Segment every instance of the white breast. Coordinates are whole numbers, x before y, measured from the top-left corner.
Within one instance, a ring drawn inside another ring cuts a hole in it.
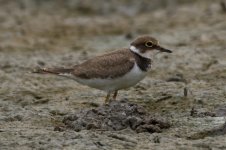
[[[80,83],[97,89],[103,90],[109,92],[111,92],[117,90],[128,88],[135,85],[136,84],[140,81],[146,76],[147,72],[143,72],[138,66],[135,62],[135,64],[131,71],[127,73],[124,76],[115,78],[113,79],[110,78],[104,79],[97,78],[93,79],[87,79],[75,78],[73,79]]]

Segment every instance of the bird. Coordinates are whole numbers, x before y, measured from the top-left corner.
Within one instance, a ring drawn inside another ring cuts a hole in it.
[[[126,89],[135,85],[143,79],[144,79],[148,72],[150,71],[152,63],[152,56],[157,52],[161,52],[172,53],[172,50],[167,49],[159,45],[159,42],[154,37],[147,35],[142,35],[133,40],[128,48],[123,48],[89,59],[84,62],[80,64],[75,65],[71,67],[64,68],[60,67],[48,68],[39,68],[33,71],[33,73],[52,74],[65,77],[76,81],[81,84],[97,89],[104,91],[107,93],[105,100],[105,103],[109,103],[111,99],[111,94],[114,101],[116,98],[119,90]]]

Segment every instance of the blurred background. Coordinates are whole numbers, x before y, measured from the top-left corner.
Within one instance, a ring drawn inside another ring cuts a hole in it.
[[[226,111],[226,0],[119,0],[97,0],[93,1],[89,0],[0,0],[0,149],[16,148],[23,149],[35,149],[39,148],[46,149],[62,149],[66,147],[70,149],[81,148],[79,149],[99,148],[94,141],[102,141],[108,150],[117,147],[123,149],[149,149],[150,147],[166,149],[186,148],[225,148],[225,132],[218,136],[199,134],[203,129],[211,129],[224,123]],[[38,66],[43,67],[61,66],[66,67],[75,65],[95,56],[123,47],[128,47],[131,41],[138,36],[145,34],[154,36],[162,46],[173,50],[173,54],[159,54],[154,62],[153,67],[147,78],[136,86],[119,93],[118,99],[124,99],[144,106],[151,112],[173,122],[173,127],[162,133],[154,134],[137,134],[127,131],[123,131],[123,135],[134,139],[122,142],[107,136],[107,132],[98,133],[87,132],[75,133],[71,131],[59,132],[54,131],[55,125],[62,125],[63,116],[83,108],[92,108],[103,104],[105,93],[76,83],[66,79],[47,75],[45,76],[29,73]],[[193,136],[194,133],[199,140],[190,140],[186,137]],[[154,140],[157,135],[160,139],[159,143]]]
[[[92,2],[89,0],[20,0],[16,1],[12,0],[0,0],[1,7],[0,16],[0,28],[1,34],[0,39],[1,41],[0,48],[9,50],[14,49],[31,50],[43,49],[50,50],[56,50],[65,48],[72,49],[81,49],[80,39],[88,37],[89,38],[99,36],[125,36],[132,39],[133,35],[150,34],[164,34],[169,38],[176,35],[181,34],[180,41],[173,40],[168,43],[176,42],[183,45],[182,42],[187,43],[188,38],[197,38],[197,40],[211,41],[208,36],[204,36],[209,32],[206,28],[216,25],[220,25],[223,21],[226,9],[224,1],[215,1],[207,0],[203,1],[189,0],[140,0],[142,1],[130,0],[115,1],[113,0],[107,1],[99,0]],[[193,32],[186,36],[185,30],[189,30]],[[195,34],[198,29],[200,34]],[[213,39],[220,40],[217,36]]]

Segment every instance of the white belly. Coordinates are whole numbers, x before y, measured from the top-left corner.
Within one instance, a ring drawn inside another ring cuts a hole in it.
[[[117,90],[128,88],[135,85],[136,84],[140,81],[146,76],[147,72],[145,72],[141,71],[139,67],[135,64],[131,71],[124,75],[125,76],[115,78],[113,79],[110,78],[106,79],[101,79],[97,78],[93,79],[88,79],[74,78],[76,81],[82,84],[98,89],[103,90],[109,92],[111,92]]]

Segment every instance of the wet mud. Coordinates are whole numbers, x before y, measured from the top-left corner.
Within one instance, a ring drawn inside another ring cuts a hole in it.
[[[0,150],[17,149],[88,149],[96,150],[105,149],[129,149],[133,150],[168,149],[226,149],[225,123],[226,111],[226,41],[225,0],[213,0],[200,1],[190,0],[168,0],[164,1],[154,0],[149,1],[143,0],[106,1],[98,0],[91,4],[89,0],[46,1],[36,0],[0,1]],[[142,34],[148,34],[158,39],[161,45],[172,50],[173,54],[158,54],[153,59],[152,68],[145,79],[133,87],[119,91],[117,101],[104,106],[104,92],[81,85],[71,80],[50,75],[43,75],[30,73],[37,67],[66,67],[78,64],[90,58],[121,48],[129,47],[131,40]]]

